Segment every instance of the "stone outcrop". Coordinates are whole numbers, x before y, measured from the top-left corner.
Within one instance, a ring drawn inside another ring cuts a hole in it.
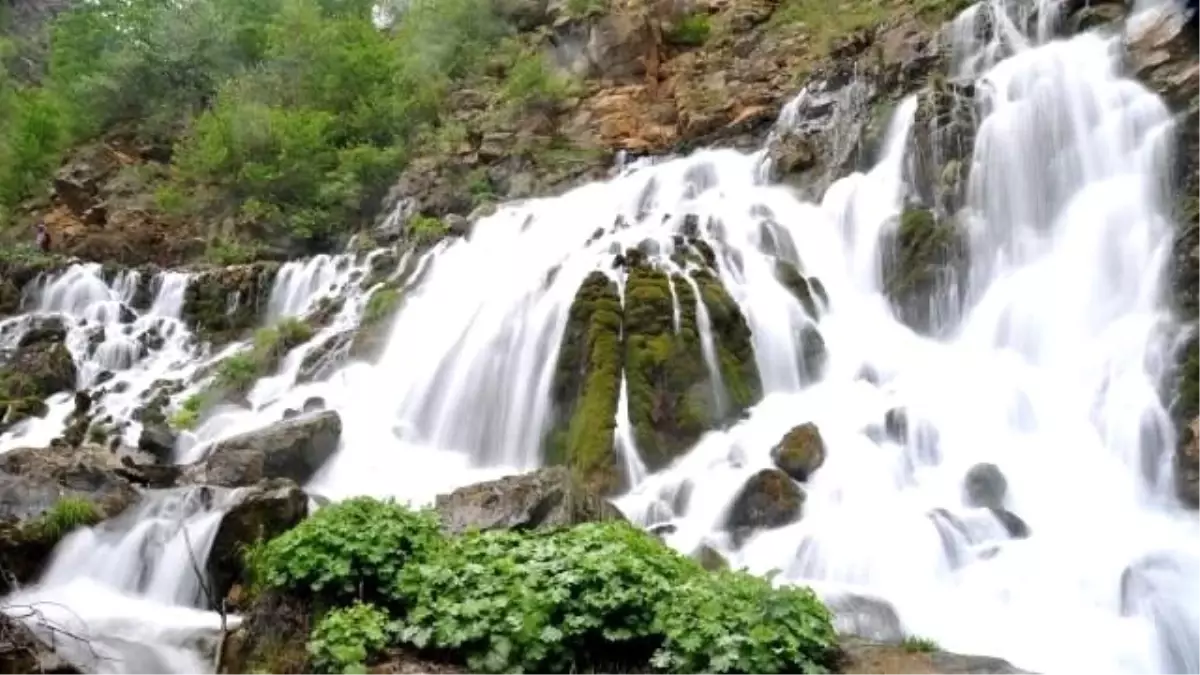
[[[321,411],[302,415],[220,441],[210,448],[204,459],[184,469],[184,479],[190,482],[226,487],[251,486],[266,478],[285,478],[300,484],[307,482],[337,450],[342,428],[341,419],[335,411]]]
[[[600,496],[583,487],[564,467],[553,467],[537,471],[468,486],[436,498],[435,508],[447,532],[456,534],[469,530],[513,529],[518,530],[563,527],[583,523],[624,518],[619,511]]]
[[[616,283],[598,270],[587,277],[577,292],[569,313],[567,326],[559,352],[552,393],[556,409],[556,423],[547,442],[546,460],[550,463],[568,466],[576,478],[601,495],[618,493],[623,479],[614,449],[614,434],[623,359],[621,353],[621,302]]]
[[[21,621],[0,613],[0,673],[27,673],[70,674],[86,672],[58,656],[55,652]],[[36,608],[16,608],[12,610],[20,620],[28,616],[36,620],[34,613]]]
[[[132,485],[119,474],[120,462],[107,449],[96,446],[84,446],[77,448],[57,447],[13,450],[0,455],[0,568],[7,573],[0,576],[0,596],[9,591],[9,581],[29,582],[41,571],[54,547],[70,527],[92,523],[118,515],[137,500],[138,494]]]
[[[187,285],[182,313],[183,319],[204,338],[218,342],[237,339],[255,327],[265,309],[274,280],[279,268],[278,263],[257,263],[249,265],[237,265],[212,269],[201,273]]]
[[[0,367],[0,432],[29,416],[42,416],[46,411],[44,400],[53,394],[74,389],[77,373],[72,356],[65,343],[67,329],[60,319],[34,319],[18,341],[16,350]]]
[[[246,547],[261,541],[268,541],[294,527],[308,515],[308,496],[293,482],[286,479],[267,479],[253,487],[225,514],[214,538],[205,569],[212,579],[214,597],[224,597],[235,583],[248,583],[243,556]]]

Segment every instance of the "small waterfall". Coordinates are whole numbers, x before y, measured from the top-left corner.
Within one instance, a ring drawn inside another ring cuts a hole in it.
[[[276,275],[268,303],[267,314],[268,322],[285,317],[300,316],[309,311],[316,300],[325,295],[337,295],[348,280],[350,268],[349,256],[316,255],[310,259],[285,263]]]
[[[628,390],[625,375],[621,375],[615,432],[614,437],[615,448],[621,458],[625,477],[630,489],[634,489],[644,481],[648,473],[647,469],[638,451],[629,416]]]
[[[708,310],[697,282],[684,272],[683,277],[691,287],[696,299],[696,315],[703,359],[705,363],[713,393],[716,415],[716,419],[723,419],[728,410],[728,398],[720,367],[720,363],[716,352]]]
[[[218,637],[219,621],[216,615],[200,608],[210,601],[202,594],[204,567],[223,515],[236,501],[240,492],[204,487],[148,492],[141,502],[114,520],[73,532],[60,542],[39,582],[6,598],[4,612],[27,623],[33,630],[45,632],[48,623],[61,631],[50,635],[63,657],[99,673],[158,672],[214,672],[213,664],[200,660],[199,643]],[[228,628],[236,628],[239,619],[231,616]],[[38,615],[29,614],[26,608],[37,608]]]

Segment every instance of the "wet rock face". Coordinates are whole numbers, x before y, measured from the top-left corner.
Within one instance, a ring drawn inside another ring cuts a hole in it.
[[[749,479],[733,502],[726,524],[726,528],[743,537],[755,530],[780,527],[795,521],[800,517],[805,495],[786,473],[778,469],[764,469]]]
[[[120,464],[113,454],[98,446],[84,446],[79,448],[56,447],[32,449],[16,449],[0,455],[0,569],[7,573],[0,576],[0,595],[7,593],[12,580],[23,583],[32,581],[41,572],[56,544],[66,532],[57,518],[48,515],[65,497],[86,506],[71,509],[72,520],[65,525],[88,524],[97,520],[118,515],[137,500],[139,494],[130,483],[120,475]]]
[[[265,478],[286,478],[301,484],[307,482],[337,450],[342,428],[341,419],[334,410],[302,415],[281,421],[262,429],[252,431],[221,441],[212,447],[205,458],[184,470],[186,481],[226,487],[252,486]]]
[[[908,151],[910,156],[905,164],[907,182],[912,185],[922,203],[932,205],[936,216],[943,220],[954,218],[965,202],[968,172],[971,161],[976,133],[979,121],[975,109],[973,85],[957,85],[940,76],[932,78],[919,95]]]
[[[149,424],[144,426],[138,440],[138,449],[148,453],[159,463],[168,464],[172,462],[176,440],[176,434],[166,424]]]
[[[619,511],[600,496],[584,488],[565,467],[554,467],[468,486],[436,498],[435,507],[447,532],[455,534],[468,530],[515,529],[520,530],[561,527],[604,520],[623,519]]]
[[[294,527],[307,516],[307,495],[292,481],[285,479],[268,479],[254,486],[242,500],[225,514],[215,536],[206,566],[213,583],[215,597],[224,597],[235,583],[247,582],[243,553],[245,548],[259,541],[268,541]]]
[[[44,643],[23,623],[4,614],[0,614],[0,673],[54,673],[61,674],[86,672],[58,656],[51,648]],[[25,618],[19,608],[15,610],[19,618]]]
[[[824,462],[826,451],[824,442],[816,425],[811,423],[805,423],[790,430],[771,451],[771,457],[776,466],[794,479],[802,482],[808,479]]]
[[[622,363],[620,336],[621,326],[621,302],[616,284],[601,272],[595,272],[587,277],[577,292],[569,312],[568,323],[560,349],[551,395],[556,407],[556,420],[547,445],[547,462],[568,466],[576,478],[603,496],[620,490],[622,478],[613,445]]]
[[[0,432],[29,416],[40,416],[46,413],[45,399],[55,393],[74,389],[78,370],[65,343],[66,332],[61,320],[53,319],[34,323],[20,339],[16,351],[9,360],[0,366]]]
[[[256,326],[261,313],[265,309],[274,279],[279,267],[279,263],[257,263],[250,265],[238,265],[221,268],[202,273],[187,286],[181,317],[195,330],[206,339],[221,342],[236,339]]]
[[[965,234],[954,221],[938,220],[930,210],[910,208],[903,212],[894,232],[885,236],[881,247],[883,284],[885,292],[899,318],[907,325],[922,333],[937,334],[944,326],[938,312],[956,313],[964,300],[969,261],[969,249]]]

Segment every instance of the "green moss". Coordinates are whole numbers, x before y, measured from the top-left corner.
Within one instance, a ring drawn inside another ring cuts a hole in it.
[[[715,345],[718,353],[722,376],[732,405],[724,421],[736,418],[745,410],[759,401],[762,396],[762,384],[756,361],[750,328],[737,304],[726,291],[717,278],[706,270],[693,273],[699,287],[710,318]]]
[[[890,238],[883,261],[883,286],[886,294],[908,325],[921,329],[927,328],[931,318],[929,314],[929,299],[937,294],[941,282],[950,272],[959,276],[965,274],[968,255],[967,243],[963,234],[953,220],[938,221],[930,209],[910,208],[902,212],[896,232]]]
[[[391,325],[391,321],[403,304],[404,295],[400,289],[403,278],[410,274],[411,270],[401,273],[401,278],[384,284],[375,290],[368,299],[357,331],[348,353],[355,358],[369,360],[376,358],[382,350]]]
[[[208,406],[207,397],[204,392],[198,392],[185,399],[181,406],[168,420],[168,424],[173,428],[179,430],[192,430],[198,422],[204,409]]]
[[[601,494],[612,494],[621,488],[621,476],[614,450],[614,434],[621,373],[620,331],[622,318],[620,300],[616,284],[598,270],[588,276],[578,290],[569,312],[567,327],[560,348],[552,391],[558,414],[547,448],[547,459],[550,463],[567,465],[580,482]]]
[[[638,448],[649,469],[655,470],[664,466],[692,445],[715,422],[708,379],[701,350],[695,310],[696,299],[691,287],[682,277],[676,277],[674,284],[680,310],[680,331],[675,333],[670,281],[665,273],[644,263],[639,263],[629,268],[624,311],[625,333],[624,347],[630,418]],[[627,260],[639,262],[641,257],[631,251],[626,254]]]
[[[710,20],[707,14],[695,13],[683,18],[664,35],[665,40],[668,44],[693,47],[702,45],[708,38],[711,32]]]
[[[408,224],[408,234],[410,239],[418,244],[429,244],[435,242],[448,234],[449,230],[445,223],[439,219],[418,214],[412,218]]]
[[[400,289],[390,287],[383,287],[374,292],[368,300],[363,311],[362,324],[376,324],[391,316],[399,306],[402,296]]]
[[[206,340],[221,343],[240,338],[254,327],[259,321],[261,309],[266,306],[274,279],[279,267],[278,263],[257,263],[253,265],[239,265],[210,271],[201,275],[187,286],[182,314],[184,320]]]
[[[913,636],[906,636],[901,644],[905,651],[911,653],[929,653],[937,651],[940,649],[937,643],[931,639]]]
[[[1179,391],[1177,407],[1178,417],[1184,424],[1196,418],[1200,407],[1200,358],[1197,339],[1193,338],[1188,342],[1183,362],[1182,371],[1179,383]]]

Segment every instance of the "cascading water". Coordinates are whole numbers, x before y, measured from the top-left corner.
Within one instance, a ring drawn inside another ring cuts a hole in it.
[[[617,503],[634,521],[663,528],[668,543],[686,553],[708,544],[754,572],[781,571],[780,580],[812,584],[835,608],[891,606],[882,631],[928,635],[950,650],[1000,655],[1025,668],[1198,672],[1200,541],[1193,517],[1167,497],[1173,434],[1156,390],[1175,328],[1160,296],[1171,232],[1161,194],[1172,121],[1160,100],[1119,74],[1119,40],[1094,34],[1050,42],[1057,1],[992,0],[965,11],[950,27],[953,79],[974,83],[980,116],[964,211],[972,260],[966,307],[951,313],[940,341],[920,337],[898,321],[882,291],[881,246],[909,196],[903,169],[918,101],[910,96],[897,109],[878,165],[831,184],[819,205],[799,201],[790,189],[768,185],[766,155],[706,150],[684,159],[634,161],[613,178],[554,198],[509,204],[478,223],[471,237],[400,258],[394,276],[404,300],[377,364],[350,361],[323,380],[298,382],[300,367],[312,350],[359,325],[373,291],[356,282],[373,267],[371,256],[324,256],[283,266],[270,295],[264,323],[311,312],[322,296],[342,296],[342,309],[246,396],[248,405],[217,408],[179,442],[176,460],[194,462],[213,441],[269,424],[314,396],[342,415],[340,451],[306,488],[324,496],[393,495],[423,503],[456,486],[535,467],[551,416],[550,391],[570,305],[582,281],[598,269],[625,287],[612,255],[636,247],[664,269],[684,272],[668,255],[685,214],[715,253],[712,268],[746,317],[766,397],[740,423],[706,434],[687,454],[650,476],[633,440],[626,378],[620,385],[615,441],[630,490]],[[116,641],[164,645],[153,664],[178,673],[200,669],[190,636],[214,629],[215,616],[195,610],[195,587],[169,537],[150,559],[120,565],[155,528],[188,532],[193,546],[207,547],[223,507],[167,508],[184,495],[154,495],[129,515],[64,540],[41,584],[28,593],[62,600]],[[189,275],[163,272],[148,312],[126,312],[139,281],[129,274],[105,284],[98,266],[82,265],[27,289],[34,312],[0,325],[5,347],[38,315],[64,315],[82,387],[110,377],[97,404],[115,419],[126,420],[142,394],[168,374],[189,383],[176,402],[205,385],[192,376],[247,342],[207,355],[178,320]],[[808,480],[802,519],[735,543],[723,524],[747,477],[773,464],[768,452],[791,427],[815,421],[827,447],[825,462]],[[0,450],[49,443],[73,406],[65,392],[49,399],[50,413],[0,435]],[[1009,485],[1003,513],[965,505],[962,478],[983,462],[997,466]],[[828,299],[815,317],[776,279],[776,261],[792,262],[823,283]],[[819,381],[809,382],[799,336],[815,324],[829,349]],[[907,411],[907,432],[873,434],[894,407]],[[795,123],[802,95],[780,115],[777,132]],[[673,329],[679,331],[681,290],[671,281]],[[158,635],[131,617],[140,610],[160,624]],[[721,374],[710,343],[703,350],[711,374]],[[858,377],[865,365],[878,374],[879,385]],[[123,434],[133,444],[141,428],[132,423]]]

